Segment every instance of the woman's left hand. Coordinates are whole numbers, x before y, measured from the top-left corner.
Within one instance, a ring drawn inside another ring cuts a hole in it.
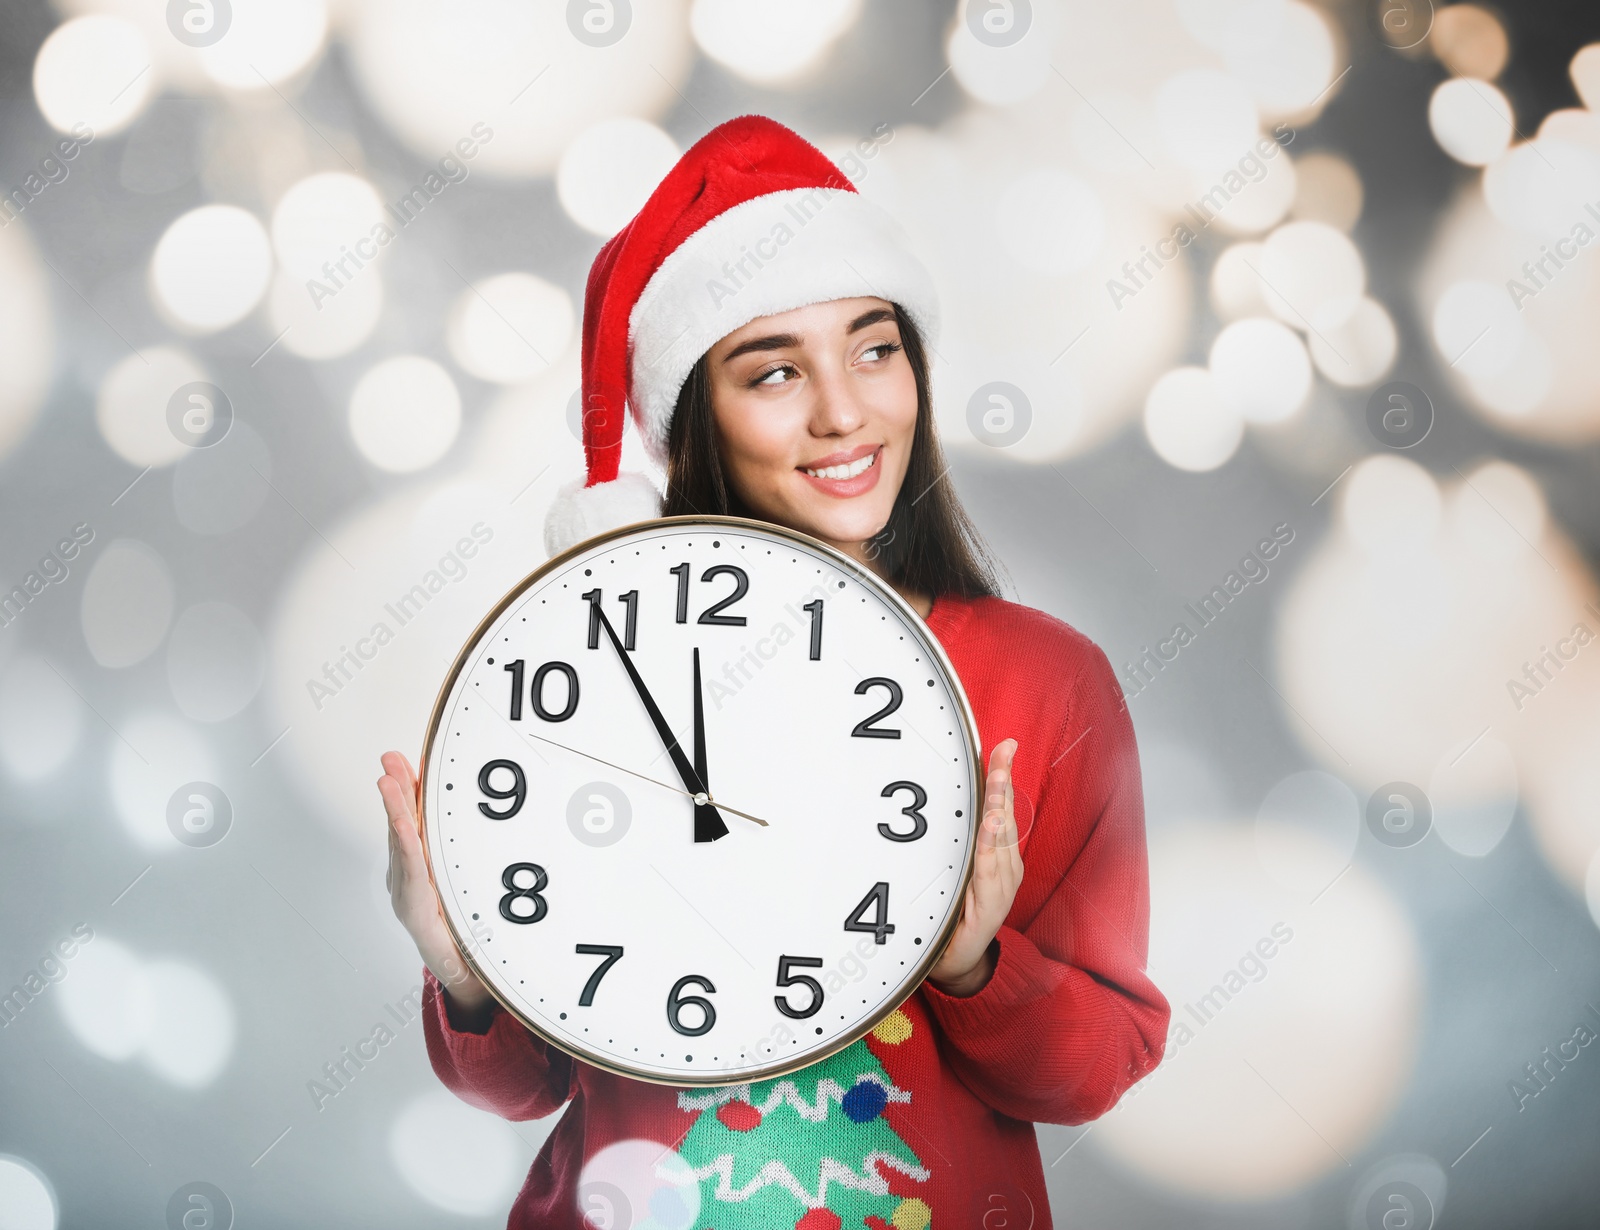
[[[990,945],[1011,908],[1024,872],[1013,808],[1012,766],[1018,742],[1012,738],[1000,743],[991,754],[985,789],[984,814],[979,829],[975,865],[958,924],[949,944],[927,977],[944,993],[960,997],[978,994],[993,973],[994,959],[989,953]]]

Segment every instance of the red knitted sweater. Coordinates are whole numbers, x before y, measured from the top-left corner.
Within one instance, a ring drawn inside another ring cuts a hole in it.
[[[1019,740],[1012,778],[1025,873],[1009,916],[997,932],[997,967],[980,992],[958,999],[925,982],[872,1032],[836,1054],[784,1078],[718,1089],[681,1089],[618,1077],[548,1046],[497,1005],[482,1035],[453,1027],[438,980],[426,972],[423,1017],[428,1055],[441,1081],[465,1101],[513,1120],[541,1119],[572,1101],[536,1158],[508,1218],[509,1230],[587,1230],[581,1208],[595,1210],[594,1227],[629,1223],[603,1211],[613,1188],[579,1179],[587,1160],[616,1142],[644,1139],[675,1149],[699,1177],[700,1213],[691,1222],[656,1207],[657,1223],[695,1230],[901,1230],[960,1230],[994,1224],[1049,1230],[1052,1223],[1033,1121],[1077,1125],[1106,1113],[1126,1089],[1160,1062],[1170,1006],[1145,973],[1149,900],[1142,794],[1134,735],[1119,685],[1103,652],[1081,633],[1043,612],[998,599],[939,597],[926,622],[945,648],[972,703],[984,752],[1008,736]]]

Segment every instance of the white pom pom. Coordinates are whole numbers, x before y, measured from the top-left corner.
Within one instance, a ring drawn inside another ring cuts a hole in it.
[[[611,529],[661,517],[661,496],[652,482],[642,474],[623,471],[616,480],[585,487],[585,478],[579,478],[561,488],[547,515],[545,526],[545,547],[552,557],[586,539]]]

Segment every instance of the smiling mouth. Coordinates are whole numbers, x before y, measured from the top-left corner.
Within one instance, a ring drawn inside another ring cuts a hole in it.
[[[815,469],[801,467],[803,473],[814,478],[837,480],[845,480],[858,476],[875,464],[881,450],[875,451],[852,462]]]

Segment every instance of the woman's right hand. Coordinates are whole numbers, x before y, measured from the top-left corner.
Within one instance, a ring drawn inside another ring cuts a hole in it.
[[[422,959],[444,988],[452,1023],[469,1028],[485,1026],[495,1004],[492,995],[468,965],[445,924],[423,852],[418,817],[419,784],[408,760],[397,751],[389,751],[380,758],[386,773],[376,782],[387,812],[389,860],[386,882],[395,914],[415,942]]]

